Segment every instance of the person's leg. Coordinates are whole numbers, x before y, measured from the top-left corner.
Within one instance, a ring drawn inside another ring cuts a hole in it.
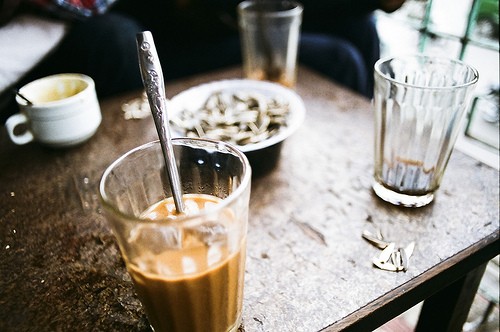
[[[136,33],[141,30],[140,26],[131,19],[122,15],[110,13],[101,16],[97,16],[83,22],[76,23],[55,51],[44,60],[26,77],[25,81],[30,81],[37,78],[61,72],[73,72],[85,74],[93,78],[95,82],[98,95],[102,97],[141,88],[142,82],[139,69],[136,42]]]
[[[369,75],[367,90],[372,92],[374,83],[373,74],[374,63],[380,58],[380,42],[376,25],[373,15],[370,14],[347,20],[335,26],[334,31],[332,31],[335,35],[347,40],[357,48],[362,56],[367,71]],[[370,96],[374,93],[370,92]]]
[[[88,75],[94,79],[99,98],[131,90],[142,88],[142,81],[140,75],[135,37],[137,32],[142,29],[134,20],[122,15],[108,13],[104,15],[95,17],[83,22],[76,23],[55,50],[44,59],[20,80],[15,86],[20,87],[38,78],[59,73],[80,73]],[[13,94],[3,106],[0,115],[1,124],[12,114],[18,111]]]
[[[342,85],[371,98],[371,92],[367,89],[368,83],[368,73],[364,64],[362,55],[352,44],[345,40],[330,35],[302,33],[299,52],[299,61],[311,68],[331,78]]]
[[[362,90],[367,91],[367,96],[371,97],[373,93],[373,66],[380,56],[380,43],[373,14],[371,13],[355,16],[337,17],[333,18],[327,13],[316,13],[316,16],[308,16],[304,15],[303,31],[307,33],[323,34],[347,41],[355,48],[356,48],[362,57],[365,70],[368,73],[367,86]]]

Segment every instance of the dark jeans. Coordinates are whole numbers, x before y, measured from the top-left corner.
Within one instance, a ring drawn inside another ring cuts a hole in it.
[[[370,14],[359,17],[335,22],[325,27],[325,23],[321,27],[305,26],[302,33],[299,57],[300,62],[314,69],[335,81],[369,98],[373,97],[373,87],[374,83],[373,72],[373,66],[380,56],[380,50],[379,39],[374,19]]]

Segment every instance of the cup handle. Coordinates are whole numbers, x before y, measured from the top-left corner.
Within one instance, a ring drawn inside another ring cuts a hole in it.
[[[14,131],[17,126],[23,124],[28,124],[29,120],[26,115],[22,113],[18,113],[9,117],[6,122],[5,125],[10,138],[15,144],[20,145],[26,144],[32,141],[34,137],[32,133],[28,128],[22,133],[18,135],[15,134]]]

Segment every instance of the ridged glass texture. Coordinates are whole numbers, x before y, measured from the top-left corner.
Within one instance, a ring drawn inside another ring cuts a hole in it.
[[[385,200],[398,205],[417,206],[428,204],[433,198],[433,193],[438,189],[454,145],[462,126],[462,122],[470,101],[472,92],[479,75],[476,70],[462,62],[457,60],[419,55],[381,59],[375,66],[375,86],[374,97],[375,119],[375,161],[374,166],[375,192]]]

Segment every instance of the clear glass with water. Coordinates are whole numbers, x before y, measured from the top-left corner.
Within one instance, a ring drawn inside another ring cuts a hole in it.
[[[396,205],[415,207],[427,205],[434,199],[434,194],[439,187],[445,170],[471,99],[472,92],[478,80],[477,70],[458,60],[421,55],[411,55],[381,59],[375,65],[375,88],[374,95],[375,129],[374,191],[382,199]]]

